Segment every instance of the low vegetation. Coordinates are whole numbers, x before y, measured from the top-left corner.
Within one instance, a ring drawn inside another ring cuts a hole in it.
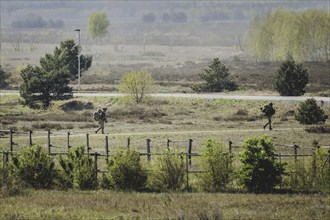
[[[0,198],[0,218],[5,219],[25,218],[28,219],[52,219],[56,218],[61,219],[107,219],[111,218],[118,219],[120,218],[127,219],[139,218],[144,219],[160,219],[164,218],[175,219],[181,218],[188,219],[244,219],[248,218],[259,219],[326,219],[329,214],[328,204],[330,199],[329,195],[319,194],[295,194],[289,195],[267,194],[213,193],[161,193],[157,194],[151,193],[146,193],[103,191],[57,191],[31,190],[22,196]]]
[[[124,151],[117,151],[108,161],[107,165],[108,175],[104,175],[102,182],[103,183],[102,187],[107,188],[111,188],[121,190],[132,190],[137,191],[145,188],[147,177],[146,169],[142,165],[140,161],[140,156],[139,152],[128,150]]]

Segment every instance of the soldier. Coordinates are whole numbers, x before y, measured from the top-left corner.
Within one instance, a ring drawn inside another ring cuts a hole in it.
[[[102,134],[104,134],[104,125],[107,121],[106,114],[107,108],[102,108],[104,109],[98,108],[97,111],[94,112],[93,115],[94,120],[98,122],[99,124],[99,126],[97,130],[95,130],[95,134],[96,133],[100,130],[102,131]]]
[[[263,125],[264,131],[267,126],[268,124],[269,126],[269,130],[272,130],[272,124],[271,126],[272,121],[271,119],[272,117],[275,113],[275,109],[273,107],[273,103],[268,103],[270,104],[266,105],[262,108],[260,108],[261,110],[267,118],[268,120],[268,121],[264,126]]]

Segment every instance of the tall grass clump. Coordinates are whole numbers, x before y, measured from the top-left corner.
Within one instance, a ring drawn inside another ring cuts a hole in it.
[[[109,183],[104,185],[106,189],[107,188],[112,187],[116,189],[125,190],[137,190],[141,189],[145,186],[147,179],[147,173],[143,168],[140,161],[140,156],[138,152],[132,150],[128,150],[124,151],[117,151],[114,156],[109,159],[107,166],[109,173],[108,175],[102,178],[108,178],[103,180],[103,183]]]
[[[83,147],[75,147],[77,148],[72,148],[68,151],[67,156],[60,156],[60,161],[59,159],[60,164],[63,169],[61,177],[62,181],[61,187],[68,188],[72,188],[76,190],[80,190],[95,189],[97,186],[96,171],[94,165],[94,160],[88,155],[86,155]]]
[[[153,172],[149,174],[148,184],[151,189],[158,191],[179,191],[183,189],[184,185],[185,167],[184,158],[182,154],[176,151],[169,148],[161,155],[155,159],[155,163],[152,168]]]
[[[233,176],[233,170],[232,166],[233,156],[225,152],[223,144],[220,143],[214,140],[208,139],[204,144],[203,148],[202,167],[207,172],[201,175],[201,183],[204,190],[211,191],[218,191],[223,190],[227,187],[231,180]]]
[[[279,162],[274,152],[274,145],[267,136],[262,136],[260,137],[254,137],[246,139],[243,146],[244,150],[240,154],[242,165],[239,175],[240,175],[240,180],[243,186],[247,188],[249,192],[254,192],[258,193],[271,192],[274,188],[276,186],[280,184],[282,180],[282,175],[284,172],[284,164]]]
[[[45,149],[38,145],[33,145],[35,146],[30,146],[25,148],[17,154],[13,155],[12,159],[11,168],[11,172],[13,176],[19,178],[17,179],[30,186],[37,189],[44,188],[50,188],[54,185],[54,181],[56,177],[55,164],[52,158],[48,154]]]
[[[330,168],[328,159],[328,153],[326,149],[317,148],[312,157],[305,158],[296,160],[289,164],[287,168],[287,175],[285,179],[284,184],[285,188],[287,188],[291,190],[306,191],[330,192]]]

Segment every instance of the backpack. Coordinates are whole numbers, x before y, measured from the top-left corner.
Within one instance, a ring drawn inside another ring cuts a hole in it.
[[[99,121],[100,120],[100,116],[98,112],[99,111],[95,111],[93,114],[93,118],[95,121]]]
[[[270,107],[268,111],[269,112],[269,116],[270,114],[271,116],[275,114],[275,109],[271,107]]]
[[[262,111],[263,112],[264,112],[266,116],[271,116],[275,114],[275,109],[274,108],[269,106],[268,104],[267,107],[266,105]]]

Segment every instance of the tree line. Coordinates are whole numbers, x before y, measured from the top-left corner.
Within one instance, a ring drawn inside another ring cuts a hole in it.
[[[63,28],[64,26],[64,21],[60,19],[55,19],[57,20],[52,19],[46,20],[39,15],[29,14],[29,15],[22,19],[19,19],[12,22],[11,25],[14,28]]]
[[[258,61],[272,61],[283,60],[289,52],[296,61],[310,61],[329,60],[330,44],[329,36],[330,24],[330,13],[324,10],[309,10],[302,12],[295,12],[281,9],[272,12],[264,18],[258,15],[256,15],[250,24],[246,42],[246,51]]]

